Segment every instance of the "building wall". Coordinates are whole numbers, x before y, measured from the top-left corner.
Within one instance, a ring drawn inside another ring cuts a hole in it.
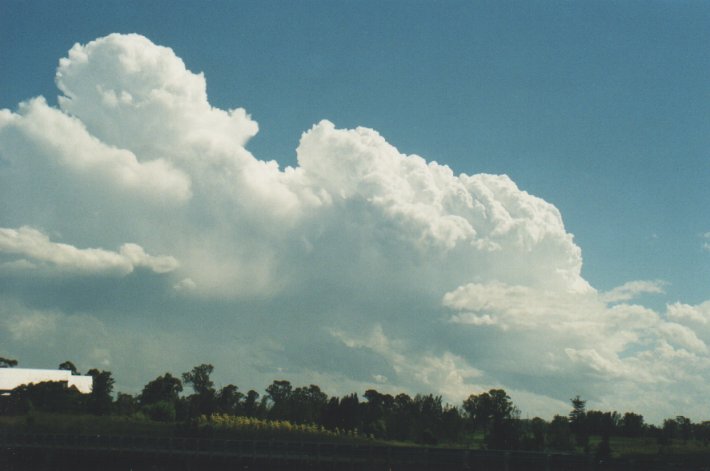
[[[70,371],[62,370],[28,369],[18,368],[0,368],[0,391],[4,390],[7,391],[22,385],[36,383],[51,381],[66,381],[69,387],[75,386],[79,392],[87,394],[91,392],[93,384],[93,378],[89,376],[72,375]]]

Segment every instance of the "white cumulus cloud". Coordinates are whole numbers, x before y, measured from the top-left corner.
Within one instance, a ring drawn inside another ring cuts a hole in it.
[[[0,253],[9,254],[24,257],[26,264],[12,266],[31,268],[41,268],[52,271],[69,272],[84,274],[109,274],[126,275],[138,267],[143,267],[158,273],[165,273],[175,270],[178,265],[177,260],[170,256],[152,256],[147,254],[142,247],[136,244],[123,244],[117,252],[94,248],[80,249],[69,244],[52,242],[49,237],[38,230],[30,227],[22,227],[18,229],[0,228]]]
[[[39,97],[26,100],[14,111],[0,109],[0,266],[3,278],[15,280],[0,287],[0,312],[16,312],[0,325],[3,348],[30,353],[21,340],[35,335],[57,352],[65,321],[89,320],[74,344],[85,358],[108,362],[136,388],[181,361],[210,361],[228,377],[253,387],[278,377],[318,381],[330,393],[348,393],[341,387],[383,387],[390,391],[437,392],[454,401],[491,386],[515,391],[523,409],[547,404],[552,411],[577,393],[590,398],[590,405],[673,416],[676,405],[704,397],[710,357],[707,305],[673,304],[663,313],[630,302],[639,295],[663,292],[661,281],[634,281],[600,294],[582,276],[582,254],[556,206],[523,190],[506,175],[461,174],[421,156],[403,154],[376,131],[368,128],[342,129],[325,119],[304,132],[296,146],[297,166],[281,169],[277,162],[261,160],[246,148],[259,126],[243,108],[223,110],[209,104],[204,74],[191,72],[175,52],[138,35],[113,34],[72,48],[57,68],[58,108]],[[89,289],[66,280],[63,275],[83,275],[87,283],[108,274],[125,275],[109,288],[97,281]],[[37,328],[40,319],[50,319],[48,330]],[[53,241],[48,234],[60,234],[68,243]],[[150,328],[159,333],[153,340],[144,335]],[[146,271],[165,276],[142,277]]]

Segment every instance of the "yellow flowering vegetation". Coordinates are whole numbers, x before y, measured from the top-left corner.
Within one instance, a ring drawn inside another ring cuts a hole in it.
[[[197,425],[199,431],[204,434],[216,436],[226,436],[238,438],[298,440],[340,440],[367,439],[355,430],[329,430],[314,424],[297,424],[282,420],[267,420],[250,417],[238,416],[223,414],[214,414],[209,416],[202,415],[198,418]]]

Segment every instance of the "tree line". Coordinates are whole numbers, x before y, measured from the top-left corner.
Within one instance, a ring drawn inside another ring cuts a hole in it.
[[[661,446],[673,440],[697,440],[710,445],[710,422],[695,423],[683,416],[667,419],[659,426],[645,423],[643,416],[630,412],[623,413],[586,410],[586,402],[578,396],[571,399],[571,409],[568,415],[556,415],[549,422],[540,418],[522,419],[519,410],[504,389],[494,389],[478,394],[472,394],[459,405],[444,403],[441,396],[430,394],[409,395],[404,393],[393,395],[368,388],[361,397],[355,392],[341,397],[327,395],[316,385],[294,387],[288,380],[274,380],[262,394],[252,389],[244,393],[233,383],[217,389],[211,379],[214,368],[209,364],[201,364],[177,377],[168,372],[148,382],[139,394],[120,393],[113,397],[114,380],[110,371],[91,369],[86,373],[94,378],[91,394],[83,394],[61,382],[49,382],[20,386],[6,396],[0,396],[0,415],[21,415],[33,411],[57,413],[134,416],[164,422],[188,422],[217,415],[252,418],[318,426],[326,430],[343,431],[375,439],[403,441],[429,445],[442,443],[472,446],[473,442],[490,449],[527,450],[575,450],[594,451],[602,457],[610,454],[609,437],[653,437]],[[73,363],[66,361],[58,367],[79,374]],[[0,367],[13,367],[17,361],[0,358]],[[601,437],[595,443],[595,450],[590,450],[591,436]]]

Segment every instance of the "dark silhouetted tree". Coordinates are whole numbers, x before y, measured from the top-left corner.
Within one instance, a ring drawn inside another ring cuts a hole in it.
[[[88,399],[89,411],[97,415],[105,415],[110,413],[112,405],[112,394],[114,383],[115,382],[109,371],[100,371],[96,369],[90,369],[87,374],[93,378],[93,383],[92,390]]]
[[[177,412],[180,407],[180,401],[179,394],[183,389],[182,383],[179,378],[173,377],[169,372],[151,381],[145,385],[138,399],[144,413],[154,420],[163,421],[171,421],[177,419]]]
[[[570,428],[576,439],[577,445],[587,448],[589,441],[589,433],[586,420],[586,401],[581,399],[579,394],[570,400],[573,407],[569,414],[569,420]]]
[[[53,381],[22,385],[15,388],[7,399],[6,410],[5,412],[9,414],[25,414],[33,410],[52,413],[77,413],[82,411],[84,400],[84,396],[74,387],[68,387],[66,381]]]
[[[183,389],[182,383],[179,378],[174,377],[169,372],[156,378],[145,385],[139,397],[139,404],[146,405],[154,404],[161,401],[165,401],[173,403],[179,399],[179,394]]]
[[[619,426],[622,434],[627,437],[641,437],[643,434],[645,426],[644,423],[644,419],[642,415],[637,414],[630,412],[626,412],[622,418],[621,418]]]
[[[254,390],[249,390],[246,395],[243,405],[243,412],[245,416],[251,417],[255,417],[260,418],[264,416],[263,412],[260,407],[260,403],[258,401],[260,396],[259,393]]]
[[[393,404],[392,413],[387,425],[389,439],[402,440],[414,440],[415,436],[415,416],[416,412],[413,400],[409,395],[401,393],[394,397]]]
[[[363,432],[378,438],[387,438],[389,435],[393,412],[394,404],[394,397],[389,394],[383,394],[373,389],[365,391],[364,397],[367,401],[364,405]]]
[[[233,415],[238,415],[242,413],[242,400],[245,396],[239,391],[237,386],[230,384],[224,387],[217,393],[217,405],[220,412]]]
[[[441,428],[438,433],[441,439],[451,443],[460,441],[464,430],[464,421],[460,409],[456,407],[447,404],[444,409],[441,415]]]
[[[70,361],[66,361],[62,363],[58,366],[59,371],[60,370],[65,370],[69,371],[74,375],[78,375],[80,374],[77,369],[75,365]]]
[[[293,393],[293,388],[290,382],[286,380],[275,380],[266,388],[267,398],[271,405],[269,412],[269,417],[276,420],[288,420],[291,414],[290,407],[291,401],[291,397]]]
[[[182,377],[184,385],[190,385],[195,393],[199,395],[204,395],[214,393],[214,384],[209,377],[215,368],[210,364],[202,364],[197,366],[196,366],[189,372],[183,373]]]
[[[17,366],[18,362],[18,361],[14,359],[10,359],[2,357],[0,357],[0,368],[11,368]]]
[[[661,440],[661,444],[666,445],[670,444],[673,439],[677,438],[678,434],[678,422],[674,419],[665,419],[663,423]]]
[[[490,397],[486,392],[479,395],[470,395],[463,403],[463,408],[468,417],[470,426],[473,432],[480,429],[484,434],[488,431],[489,407]]]
[[[563,451],[572,449],[571,432],[568,418],[560,415],[555,415],[553,419],[548,426],[547,443],[550,448]]]
[[[488,392],[477,395],[472,395],[464,401],[463,405],[473,429],[480,428],[484,434],[484,440],[489,448],[502,449],[514,449],[519,445],[520,431],[518,422],[519,412],[505,391],[501,389],[492,389]]]
[[[621,422],[621,418],[617,412],[605,412],[593,410],[586,412],[586,426],[590,435],[595,435],[602,436],[607,433],[610,436],[619,430]]]
[[[545,438],[547,426],[546,422],[542,419],[538,417],[534,417],[530,422],[530,435],[529,444],[528,448],[537,451],[541,451],[545,449]]]
[[[685,442],[689,441],[692,437],[692,422],[690,419],[683,416],[678,416],[674,419],[677,425],[677,434],[678,438]]]
[[[435,396],[431,394],[425,395],[417,394],[413,400],[414,422],[414,436],[416,441],[423,444],[434,445],[438,443],[438,437],[442,436],[443,422],[443,406],[441,396]]]
[[[215,412],[217,403],[214,385],[210,378],[214,368],[211,364],[202,364],[194,367],[190,372],[182,373],[183,383],[191,386],[195,394],[188,397],[189,409],[189,414],[192,418],[201,415],[210,415]]]
[[[138,401],[136,397],[130,394],[124,393],[119,392],[114,403],[114,410],[118,415],[129,416],[134,414],[138,412],[139,408]]]
[[[340,430],[353,430],[355,429],[362,430],[363,416],[364,405],[360,403],[358,396],[354,393],[342,397],[342,398],[333,397],[329,399],[323,410],[321,422],[323,426],[331,430],[339,429]]]
[[[704,421],[700,423],[693,426],[694,430],[693,432],[694,436],[697,440],[702,441],[706,447],[710,442],[710,421]]]
[[[328,396],[319,389],[318,385],[311,385],[307,387],[299,387],[294,390],[290,396],[289,413],[288,419],[298,423],[320,423],[321,417],[328,400]]]

